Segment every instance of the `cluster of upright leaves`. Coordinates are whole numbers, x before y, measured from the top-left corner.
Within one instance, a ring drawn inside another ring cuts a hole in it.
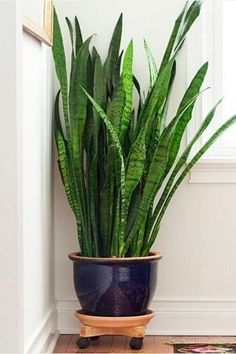
[[[199,69],[186,91],[174,117],[168,123],[166,119],[176,70],[176,57],[182,46],[189,30],[199,15],[201,6],[201,1],[194,1],[189,7],[188,2],[176,21],[159,69],[146,42],[144,44],[147,56],[150,78],[150,87],[143,101],[140,86],[133,73],[133,44],[131,40],[124,54],[120,49],[122,29],[122,14],[117,23],[111,41],[106,60],[103,64],[95,47],[90,50],[91,37],[84,41],[76,16],[74,25],[66,18],[71,40],[71,73],[67,75],[65,54],[62,36],[56,12],[54,14],[54,34],[53,53],[56,71],[60,86],[55,103],[55,136],[58,152],[59,167],[67,198],[76,218],[79,243],[82,255],[94,257],[134,257],[147,255],[157,236],[162,218],[174,193],[192,167],[221,134],[236,121],[235,115],[219,128],[194,156],[189,162],[189,156],[193,146],[201,136],[212,120],[219,102],[211,110],[186,148],[180,153],[181,142],[188,124],[191,120],[195,102],[201,93],[201,89],[208,67],[207,62]],[[139,96],[138,108],[134,109],[133,98],[135,88]],[[64,123],[62,128],[59,110],[60,96]],[[159,198],[155,200],[158,192]]]

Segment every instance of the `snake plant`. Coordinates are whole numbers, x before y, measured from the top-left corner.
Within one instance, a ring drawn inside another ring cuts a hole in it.
[[[182,149],[182,141],[189,123],[193,118],[193,110],[199,95],[203,92],[201,88],[208,69],[208,63],[203,64],[191,81],[172,120],[168,118],[168,108],[171,104],[171,93],[176,73],[176,58],[182,47],[189,30],[200,14],[201,1],[194,1],[191,5],[187,3],[175,22],[168,44],[159,68],[158,69],[148,44],[144,42],[150,78],[149,88],[144,95],[138,81],[133,72],[133,42],[131,41],[124,52],[120,50],[122,30],[122,14],[115,27],[106,59],[102,61],[95,47],[91,48],[92,36],[84,41],[77,16],[73,24],[66,18],[71,42],[70,73],[67,72],[67,64],[62,35],[56,12],[54,12],[54,30],[53,55],[60,88],[55,100],[54,125],[55,138],[57,147],[59,168],[69,204],[75,216],[80,249],[82,256],[99,257],[130,257],[147,256],[158,234],[163,216],[175,192],[190,170],[217,138],[236,121],[236,115],[227,120],[190,159],[192,148],[212,121],[220,101],[212,108],[204,119],[190,142]]]

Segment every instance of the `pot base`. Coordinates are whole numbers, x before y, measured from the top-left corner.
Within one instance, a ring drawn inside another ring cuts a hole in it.
[[[76,318],[83,324],[80,330],[80,337],[77,343],[80,348],[85,348],[84,345],[88,346],[89,344],[88,338],[94,338],[98,339],[101,335],[121,335],[131,337],[130,344],[131,349],[140,349],[142,346],[142,342],[145,335],[146,326],[154,316],[154,312],[149,310],[147,312],[145,315],[136,316],[118,317],[94,316],[84,314],[83,310],[78,310],[75,314]]]
[[[83,325],[99,327],[100,328],[106,327],[111,328],[109,327],[116,328],[126,327],[137,326],[146,326],[149,321],[154,317],[154,312],[150,310],[148,310],[146,314],[137,316],[123,316],[119,317],[103,316],[94,316],[85,314],[82,310],[78,310],[77,312],[76,310],[75,316],[81,321]]]

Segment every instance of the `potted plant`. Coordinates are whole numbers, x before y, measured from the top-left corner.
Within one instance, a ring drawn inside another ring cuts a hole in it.
[[[75,31],[70,20],[66,18],[71,40],[70,73],[67,73],[63,40],[56,12],[54,16],[54,30],[53,53],[56,71],[60,86],[55,102],[54,131],[58,154],[58,163],[68,202],[75,216],[80,251],[68,255],[73,262],[75,289],[84,313],[101,316],[135,316],[145,314],[148,308],[156,286],[158,260],[162,257],[160,253],[151,251],[152,246],[158,234],[163,216],[176,190],[194,165],[221,134],[236,121],[235,116],[226,121],[190,159],[190,154],[195,144],[210,124],[220,101],[210,110],[190,142],[181,150],[180,146],[188,125],[193,118],[193,109],[198,98],[203,92],[201,88],[208,69],[208,63],[204,63],[190,83],[181,101],[174,117],[167,119],[168,107],[171,103],[171,90],[174,84],[176,72],[176,58],[182,47],[189,30],[199,15],[201,7],[201,1],[194,1],[191,5],[187,3],[176,21],[159,69],[146,42],[144,43],[149,67],[150,83],[148,91],[143,95],[138,81],[133,72],[133,41],[130,42],[125,52],[119,50],[122,30],[122,14],[117,22],[111,41],[107,57],[103,63],[95,47],[90,49],[92,36],[84,41],[77,18],[75,16]],[[60,116],[60,96],[62,103],[62,120]]]

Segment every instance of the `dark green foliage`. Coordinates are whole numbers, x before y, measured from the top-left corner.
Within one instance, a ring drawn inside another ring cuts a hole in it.
[[[193,110],[197,99],[202,92],[201,88],[208,69],[208,63],[204,64],[196,74],[186,91],[174,117],[167,122],[168,107],[171,103],[171,91],[174,84],[176,69],[176,57],[182,46],[188,31],[199,15],[201,6],[201,1],[194,1],[191,5],[187,3],[176,21],[159,69],[145,40],[144,45],[147,57],[150,82],[148,91],[143,99],[139,82],[133,72],[133,41],[129,43],[127,50],[123,52],[120,48],[122,29],[122,14],[119,19],[114,30],[106,59],[103,63],[95,47],[90,50],[91,37],[84,41],[77,17],[75,17],[74,28],[72,22],[66,17],[72,48],[70,58],[71,69],[68,76],[62,35],[56,13],[54,11],[54,32],[53,55],[60,88],[55,100],[54,131],[58,154],[58,163],[68,202],[76,218],[79,245],[82,255],[94,257],[134,257],[147,255],[157,236],[162,218],[171,199],[180,184],[193,166],[218,137],[236,121],[235,116],[222,125],[193,157],[189,159],[193,147],[212,121],[219,101],[206,117],[188,145],[181,151],[181,146],[188,124],[193,118]],[[134,90],[139,98],[138,107],[134,107],[133,96]],[[59,116],[60,96],[62,100],[63,125]]]

